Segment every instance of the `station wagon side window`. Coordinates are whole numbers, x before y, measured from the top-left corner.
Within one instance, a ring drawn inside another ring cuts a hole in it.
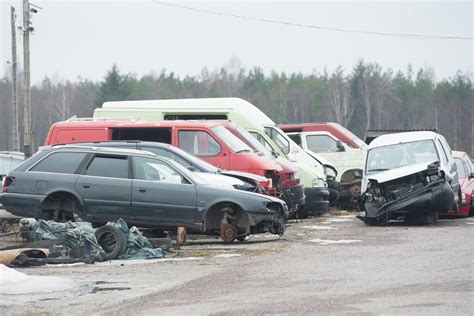
[[[308,135],[306,137],[308,149],[309,149],[314,152],[335,152],[339,151],[336,140],[326,135]]]
[[[134,157],[132,162],[133,168],[133,178],[138,180],[157,181],[165,183],[184,184],[189,184],[189,182],[183,175],[173,168],[164,162],[157,159],[148,158],[142,157]]]
[[[57,152],[49,155],[43,159],[29,170],[35,172],[46,172],[57,173],[72,174],[76,172],[80,164],[86,156],[88,153],[69,152]]]
[[[178,131],[178,139],[179,147],[189,153],[193,154],[197,156],[214,156],[218,154],[221,150],[219,143],[211,136],[207,132],[203,131],[188,130],[186,131]]]
[[[441,155],[445,165],[446,163],[447,165],[448,159],[448,155],[447,157],[446,151],[441,141],[438,138],[438,142],[440,146],[442,153]]]
[[[87,168],[85,174],[91,176],[105,177],[118,178],[122,178],[126,179],[129,178],[129,173],[128,160],[126,156],[114,156],[100,155],[96,155],[90,163]]]

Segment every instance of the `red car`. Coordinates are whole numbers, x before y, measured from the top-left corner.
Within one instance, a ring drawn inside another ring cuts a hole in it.
[[[459,177],[459,181],[461,189],[460,205],[458,210],[451,210],[446,213],[443,213],[439,215],[449,215],[466,217],[474,215],[474,199],[473,195],[474,189],[474,165],[471,159],[467,153],[459,151],[452,151],[453,157],[457,166],[457,170]]]

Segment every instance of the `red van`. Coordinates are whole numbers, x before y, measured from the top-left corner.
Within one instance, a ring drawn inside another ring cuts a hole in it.
[[[287,189],[291,189],[290,195],[300,199],[296,201],[292,198],[288,203],[289,208],[301,206],[300,202],[304,204],[304,194],[298,179],[292,179],[296,173],[293,169],[285,170],[274,160],[268,157],[259,155],[250,147],[231,132],[222,123],[210,121],[146,121],[129,119],[125,120],[115,119],[74,119],[55,123],[51,126],[44,145],[51,145],[64,143],[115,140],[137,140],[167,143],[180,148],[222,169],[241,171],[257,174],[272,179],[273,186],[276,190],[275,194],[279,196]],[[295,196],[296,191],[302,191]]]

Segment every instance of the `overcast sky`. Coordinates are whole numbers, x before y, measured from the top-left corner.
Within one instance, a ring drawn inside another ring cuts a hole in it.
[[[56,81],[64,79],[75,80],[79,77],[100,81],[115,62],[123,73],[133,72],[140,76],[151,72],[172,71],[181,76],[199,74],[203,67],[213,70],[229,63],[232,58],[237,58],[246,69],[260,65],[268,74],[271,70],[302,73],[322,72],[324,68],[331,70],[340,65],[349,72],[358,59],[379,63],[382,67],[405,71],[410,62],[414,68],[431,67],[434,71],[436,81],[451,76],[458,70],[468,72],[473,79],[474,40],[412,39],[330,31],[265,23],[197,12],[164,5],[151,1],[36,1],[31,1],[44,8],[32,17],[35,34],[31,39],[31,67],[33,84],[48,76]],[[194,8],[250,17],[317,26],[323,26],[366,31],[473,37],[473,2],[442,2],[412,1],[390,2],[385,1],[363,2],[358,1],[338,2],[321,2],[221,1],[217,2],[173,1]],[[11,49],[10,34],[10,4],[16,6],[19,24],[21,20],[22,1],[0,0],[0,77],[10,72]],[[20,61],[22,46],[19,33],[18,45]]]

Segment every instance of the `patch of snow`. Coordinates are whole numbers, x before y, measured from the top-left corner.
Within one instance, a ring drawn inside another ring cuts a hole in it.
[[[314,225],[310,225],[312,226],[302,226],[303,229],[320,230],[335,230],[336,228],[328,226]]]
[[[0,264],[0,302],[8,302],[9,305],[22,304],[27,302],[31,302],[48,299],[57,299],[65,297],[72,297],[84,293],[92,292],[93,285],[90,281],[86,283],[60,277],[44,276],[30,276]]]
[[[362,240],[336,240],[318,239],[313,239],[309,241],[312,242],[319,243],[320,245],[339,244],[348,244],[353,243],[362,242]]]
[[[218,258],[228,258],[237,257],[241,256],[241,254],[220,254],[213,257]]]
[[[4,265],[5,264],[0,264],[0,286],[13,283],[25,281],[31,278],[25,274],[17,271]]]
[[[470,225],[474,225],[474,222],[467,222],[466,224]]]
[[[78,263],[61,264],[47,264],[42,267],[51,268],[68,267],[81,266],[86,264],[83,262],[76,262]]]

